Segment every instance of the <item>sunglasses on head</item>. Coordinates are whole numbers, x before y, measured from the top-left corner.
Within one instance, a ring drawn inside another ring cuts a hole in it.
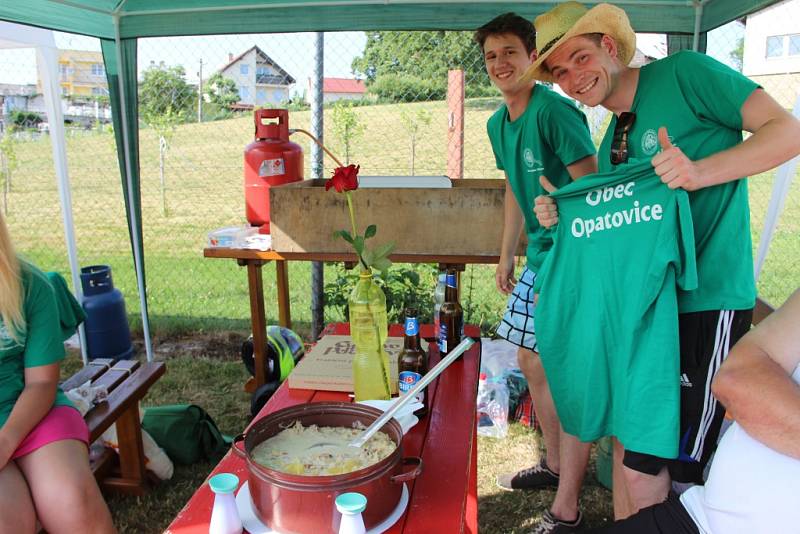
[[[623,112],[618,117],[615,125],[610,152],[610,161],[612,165],[618,165],[627,162],[629,157],[628,144],[628,138],[629,132],[633,125],[636,117],[635,113],[631,112]]]

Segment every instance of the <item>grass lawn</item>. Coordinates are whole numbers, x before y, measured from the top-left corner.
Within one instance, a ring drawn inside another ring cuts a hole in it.
[[[233,261],[201,258],[208,230],[244,223],[242,150],[252,139],[252,117],[246,116],[217,122],[179,125],[169,142],[165,166],[165,207],[162,202],[157,139],[152,129],[143,128],[140,133],[140,150],[143,226],[151,333],[158,335],[247,327],[249,314],[245,273]],[[133,329],[139,328],[139,306],[113,138],[109,132],[75,132],[68,137],[67,148],[79,261],[81,265],[111,264],[115,283],[124,295]],[[48,137],[18,142],[15,148],[20,167],[12,174],[7,218],[18,248],[44,270],[57,270],[68,276],[63,231]],[[433,120],[416,135],[415,168],[418,174],[444,174],[446,166],[447,113],[444,101],[354,108],[365,133],[351,144],[351,161],[361,164],[363,174],[409,174],[410,164],[410,136],[401,125],[401,110],[425,110]],[[795,180],[785,201],[785,207],[759,282],[759,294],[778,305],[800,284],[800,239],[800,180]],[[465,117],[465,176],[499,178],[485,133],[485,122],[500,100],[486,97],[467,101]],[[474,300],[463,303],[477,315],[466,318],[488,330],[503,307],[503,299],[493,289],[493,267],[476,267],[471,271]],[[290,266],[292,315],[300,326],[310,324],[310,264],[294,261]],[[753,242],[757,248],[775,173],[766,173],[749,179]],[[274,267],[267,265],[264,278],[268,321],[276,322]],[[309,111],[290,113],[291,127],[309,128]],[[331,117],[326,111],[326,143],[339,154],[345,151],[330,131]],[[310,176],[310,146],[306,136],[294,135],[306,154],[306,177]],[[338,270],[326,267],[326,281],[334,281]],[[336,320],[337,311],[328,307],[325,320]],[[334,164],[325,158],[326,176]],[[409,231],[426,232],[428,228],[414,228]]]

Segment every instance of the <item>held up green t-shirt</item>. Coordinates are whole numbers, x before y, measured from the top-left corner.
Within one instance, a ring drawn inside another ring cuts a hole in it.
[[[18,335],[19,341],[15,341],[9,334],[7,326],[0,317],[0,427],[5,423],[24,387],[24,368],[46,365],[61,361],[65,354],[60,328],[58,310],[53,289],[46,277],[37,267],[21,261],[21,271],[24,300],[23,311],[26,324],[26,331]],[[54,405],[72,405],[59,387]]]
[[[660,149],[657,134],[659,127],[665,126],[674,145],[678,147],[692,160],[698,160],[736,145],[742,141],[742,105],[759,86],[741,74],[703,54],[684,51],[642,67],[632,110],[636,116],[628,141],[630,158],[651,159]],[[742,175],[742,179],[688,193],[694,224],[698,278],[698,290],[678,293],[680,313],[726,309],[748,309],[754,307],[756,294],[750,227],[747,182]],[[613,169],[609,157],[616,117],[614,117],[601,144],[598,157],[601,172]]]
[[[552,194],[558,201],[560,221],[555,230],[554,244],[541,269],[535,286],[540,290],[535,325],[540,355],[563,429],[586,442],[605,436],[616,436],[627,449],[666,458],[677,458],[680,415],[680,381],[677,290],[696,288],[693,229],[687,193],[682,190],[670,190],[654,173],[649,161],[621,165],[614,173],[588,175]]]
[[[541,175],[546,175],[557,188],[570,182],[567,166],[595,153],[585,116],[573,103],[544,86],[537,84],[533,87],[530,100],[524,114],[511,122],[505,104],[488,120],[487,129],[498,168],[505,171],[513,192],[525,219],[525,229],[528,241],[527,251],[527,267],[533,271],[537,271],[552,243],[548,230],[541,228],[532,209],[535,197],[545,193],[538,181]]]

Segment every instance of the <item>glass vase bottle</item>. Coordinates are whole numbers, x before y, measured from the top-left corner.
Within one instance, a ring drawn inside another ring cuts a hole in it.
[[[361,271],[359,279],[349,298],[350,331],[356,350],[353,359],[353,371],[354,393],[356,401],[375,399],[387,400],[391,398],[389,376],[389,358],[383,346],[388,334],[388,327],[385,295],[379,285],[374,281],[370,270]]]

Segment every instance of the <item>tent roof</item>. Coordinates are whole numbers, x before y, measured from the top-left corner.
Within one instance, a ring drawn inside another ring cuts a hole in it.
[[[27,0],[23,2],[3,2],[0,6],[0,19],[25,24],[108,39],[115,39],[115,21],[118,21],[120,38],[240,33],[277,33],[306,31],[474,29],[500,13],[514,11],[531,19],[560,2],[549,0],[484,1],[364,0]],[[694,33],[696,13],[700,13],[700,31],[707,31],[775,3],[780,0],[618,0],[613,2],[626,10],[637,32]],[[585,2],[592,6],[598,2]]]

